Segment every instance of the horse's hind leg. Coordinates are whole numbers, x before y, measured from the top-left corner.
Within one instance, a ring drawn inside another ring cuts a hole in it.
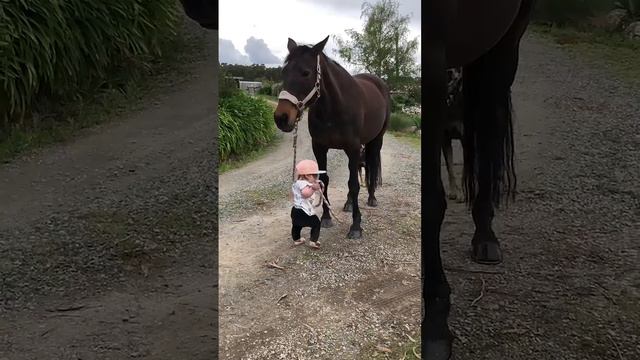
[[[328,148],[325,146],[316,143],[312,141],[312,149],[320,170],[327,170],[327,156]],[[323,205],[323,213],[321,221],[321,226],[324,228],[328,228],[333,226],[332,220],[328,206],[325,202]],[[328,194],[329,178],[328,173],[320,174],[319,179],[325,184],[324,191],[324,196],[328,201]]]
[[[494,208],[498,206],[501,200],[503,185],[507,196],[512,195],[516,185],[516,181],[513,163],[513,139],[511,97],[511,87],[514,81],[518,62],[519,41],[527,23],[521,14],[504,38],[492,49],[463,70],[465,82],[463,87],[465,107],[464,132],[465,172],[465,185],[467,189],[467,199],[472,206],[472,213],[475,226],[475,231],[472,241],[472,259],[480,264],[498,264],[503,260],[499,242],[492,228],[492,221],[494,217]],[[523,8],[521,12],[531,8]]]
[[[368,206],[375,207],[378,205],[375,195],[375,191],[381,180],[381,150],[383,142],[383,137],[384,133],[381,134],[365,146],[365,152],[366,162],[365,160],[366,171],[365,176],[367,189],[369,195],[367,203]]]

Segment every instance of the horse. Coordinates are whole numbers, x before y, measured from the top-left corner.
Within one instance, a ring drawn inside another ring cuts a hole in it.
[[[391,101],[389,88],[381,78],[371,74],[358,74],[353,76],[335,61],[322,53],[329,36],[313,46],[299,45],[289,37],[287,45],[288,53],[283,66],[282,75],[283,85],[274,114],[275,125],[283,132],[292,132],[304,111],[308,109],[308,125],[314,155],[321,170],[327,170],[327,153],[329,149],[341,149],[347,154],[349,174],[347,199],[342,210],[352,213],[352,222],[347,236],[350,240],[362,238],[361,215],[358,199],[360,188],[358,172],[361,156],[361,145],[364,145],[365,171],[365,181],[368,192],[367,205],[373,207],[379,205],[374,193],[381,180],[381,150],[383,143],[383,138],[389,123],[391,111]],[[322,227],[332,227],[332,221],[330,212],[326,203],[321,221]],[[320,180],[325,184],[324,195],[328,202],[329,175],[325,173],[320,175]]]
[[[204,28],[212,30],[218,30],[218,16],[217,12],[218,6],[218,1],[208,0],[180,0],[186,15],[194,21]]]
[[[447,111],[442,148],[442,152],[444,157],[448,175],[449,185],[448,199],[452,200],[464,201],[464,197],[460,193],[457,181],[453,167],[453,161],[452,140],[463,141],[463,105],[462,82],[462,73],[460,68],[447,69],[448,80],[447,89]]]
[[[503,260],[499,241],[492,228],[494,211],[504,199],[513,201],[517,184],[513,161],[514,150],[512,120],[511,89],[517,71],[520,42],[528,26],[535,0],[496,0],[489,3],[473,0],[433,0],[422,3],[423,43],[422,77],[424,90],[424,125],[421,151],[423,172],[422,187],[422,285],[423,310],[421,328],[422,358],[432,360],[450,359],[453,339],[448,323],[451,290],[444,271],[440,250],[440,230],[446,212],[447,202],[442,182],[440,154],[447,120],[447,68],[463,67],[463,152],[464,156],[463,187],[467,205],[471,210],[476,230],[471,240],[471,254],[473,261],[483,264],[498,264]]]

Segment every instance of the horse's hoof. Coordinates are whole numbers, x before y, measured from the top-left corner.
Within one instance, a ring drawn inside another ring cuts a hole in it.
[[[500,264],[503,260],[499,242],[496,240],[487,240],[483,241],[472,241],[472,258],[476,263],[488,265],[495,265]]]
[[[452,349],[452,345],[450,340],[427,340],[422,347],[421,359],[438,360],[449,360],[451,356]]]
[[[333,222],[331,218],[323,218],[321,221],[321,227],[324,228],[329,228],[333,227]]]
[[[351,212],[353,211],[353,207],[352,203],[348,202],[347,204],[346,202],[343,208],[343,211],[346,212]]]
[[[360,229],[351,229],[348,234],[348,238],[351,239],[360,239],[362,236],[362,230]]]
[[[377,207],[378,204],[377,199],[373,198],[369,198],[367,202],[367,205],[371,207]]]

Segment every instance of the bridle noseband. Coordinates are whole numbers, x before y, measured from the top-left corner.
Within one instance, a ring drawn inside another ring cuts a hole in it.
[[[309,101],[317,94],[316,101],[320,96],[321,69],[320,64],[320,54],[317,57],[317,76],[316,81],[314,86],[311,90],[303,100],[299,100],[292,94],[285,90],[281,91],[278,96],[278,99],[288,100],[296,106],[298,113],[296,119],[296,123],[301,119],[304,112],[309,106]]]

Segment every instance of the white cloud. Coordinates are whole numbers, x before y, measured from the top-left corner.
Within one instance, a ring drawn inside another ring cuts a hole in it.
[[[247,65],[251,64],[249,57],[241,53],[234,45],[230,40],[219,38],[219,62],[222,63],[236,64]]]

